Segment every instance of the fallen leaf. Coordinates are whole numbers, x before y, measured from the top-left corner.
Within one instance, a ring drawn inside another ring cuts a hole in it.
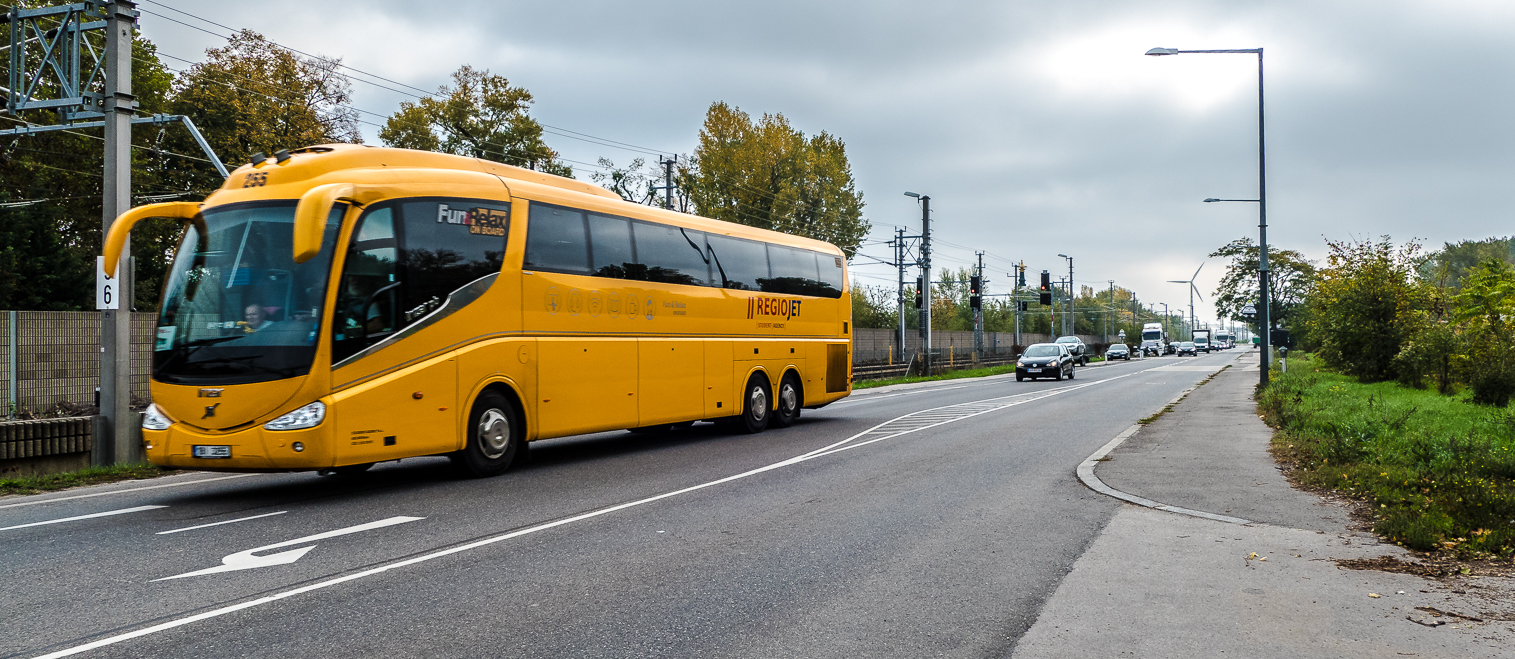
[[[1375,593],[1368,593],[1368,597],[1373,598],[1378,598],[1382,597],[1379,594]]]

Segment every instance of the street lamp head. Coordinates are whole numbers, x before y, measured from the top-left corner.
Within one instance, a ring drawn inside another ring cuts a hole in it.
[[[1066,258],[1071,258],[1064,254],[1058,254],[1059,257]]]
[[[921,195],[917,193],[907,191],[903,194],[907,196],[919,199]]]
[[[1203,203],[1213,203],[1222,201],[1222,200],[1215,198],[1207,198],[1203,200]]]
[[[1179,53],[1179,49],[1157,47],[1149,50],[1145,54],[1149,56],[1157,56],[1174,55]]]

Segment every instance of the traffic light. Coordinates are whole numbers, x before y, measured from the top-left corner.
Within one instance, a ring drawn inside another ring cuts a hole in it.
[[[982,308],[982,277],[974,275],[970,277],[970,284],[969,288],[970,296],[969,300],[971,309],[978,310]]]
[[[1040,304],[1045,305],[1052,305],[1052,298],[1050,273],[1044,270],[1041,274],[1040,292]]]
[[[916,283],[914,299],[914,304],[917,309],[922,308],[922,298],[923,278],[918,277]]]
[[[1025,270],[1026,268],[1023,262],[1018,266],[1018,273],[1017,286],[1021,288],[1027,287],[1026,286]]]
[[[1028,302],[1024,301],[1019,301],[1015,304],[1017,304],[1017,310],[1023,312],[1028,311]]]

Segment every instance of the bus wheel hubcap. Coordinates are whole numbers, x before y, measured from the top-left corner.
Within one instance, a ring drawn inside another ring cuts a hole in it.
[[[750,408],[752,412],[753,420],[758,421],[764,419],[768,410],[766,395],[761,386],[758,386],[753,388],[750,398]]]
[[[488,459],[495,459],[500,457],[504,454],[509,443],[510,435],[509,421],[499,409],[489,409],[481,416],[478,427],[478,434],[482,452]]]
[[[791,384],[785,383],[781,388],[780,399],[780,403],[784,413],[787,414],[792,413],[797,407],[797,393],[795,389]]]

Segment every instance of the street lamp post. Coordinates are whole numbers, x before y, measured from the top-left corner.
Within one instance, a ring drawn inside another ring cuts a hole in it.
[[[1159,56],[1183,54],[1256,54],[1258,65],[1258,123],[1259,145],[1259,179],[1258,200],[1205,200],[1210,201],[1255,201],[1259,207],[1259,289],[1260,304],[1259,325],[1261,330],[1260,345],[1261,350],[1260,365],[1260,385],[1267,386],[1269,379],[1269,368],[1270,332],[1271,328],[1268,253],[1266,211],[1264,91],[1264,68],[1263,49],[1186,50],[1170,48],[1151,48],[1146,54],[1150,56]]]

